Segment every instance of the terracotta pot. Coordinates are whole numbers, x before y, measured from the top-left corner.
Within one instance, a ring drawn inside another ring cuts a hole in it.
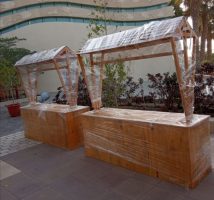
[[[18,103],[14,104],[7,105],[7,107],[8,111],[11,117],[15,117],[20,116],[20,104]]]

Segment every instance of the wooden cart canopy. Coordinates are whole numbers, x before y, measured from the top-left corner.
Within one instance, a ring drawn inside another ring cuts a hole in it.
[[[75,52],[70,49],[66,46],[62,46],[58,48],[49,49],[51,50],[46,50],[29,55],[27,55],[20,59],[20,60],[16,62],[15,66],[17,67],[26,66],[31,66],[29,65],[35,66],[35,64],[47,64],[53,62],[54,59],[64,59],[67,57],[76,57]]]
[[[184,17],[176,17],[178,18],[166,19],[168,20],[157,21],[151,22],[140,27],[120,32],[108,35],[101,37],[88,40],[78,54],[86,54],[104,52],[108,53],[115,49],[119,51],[125,49],[130,46],[137,45],[147,42],[149,42],[166,38],[174,37],[178,37],[180,38],[184,36],[189,37],[193,36],[196,37],[196,35],[189,24]]]

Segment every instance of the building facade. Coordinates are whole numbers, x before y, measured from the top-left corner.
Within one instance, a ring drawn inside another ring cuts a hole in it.
[[[90,20],[94,18],[93,13],[96,7],[94,0],[10,0],[0,0],[0,37],[11,37],[15,36],[27,39],[17,44],[21,47],[36,51],[53,48],[65,45],[74,50],[77,51],[81,48],[86,40],[89,31],[87,27]],[[107,9],[106,17],[111,19],[108,25],[109,33],[132,28],[138,26],[140,26],[153,20],[161,20],[173,17],[174,16],[173,7],[169,6],[169,0],[108,0],[106,11]],[[130,74],[136,79],[140,77],[146,78],[146,73],[170,72],[174,72],[174,65],[171,57],[164,57],[151,60],[146,60],[126,63],[130,70]],[[52,71],[50,72],[46,72],[39,77],[39,85],[40,91],[44,90],[49,91],[55,91],[60,84],[56,72]]]

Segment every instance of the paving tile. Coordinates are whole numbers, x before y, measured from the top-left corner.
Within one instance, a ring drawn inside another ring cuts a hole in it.
[[[25,138],[23,130],[22,132],[19,132],[4,136],[0,137],[0,144],[1,142],[0,151],[0,157],[16,152],[33,146],[40,144],[40,142],[35,141]]]
[[[101,200],[132,200],[133,198],[126,197],[125,195],[119,194],[112,191],[111,191],[107,192],[107,193],[103,195],[104,196],[99,199]]]
[[[206,180],[202,182],[194,189],[189,191],[187,196],[188,196],[196,200],[213,200],[214,198],[214,185],[209,183],[210,182],[206,182]]]
[[[128,179],[117,186],[113,188],[115,192],[123,195],[130,198],[137,198],[140,194],[145,193],[151,190],[154,187],[150,184],[144,183],[145,182],[141,181],[131,178]]]
[[[1,128],[0,133],[0,137],[3,136],[5,136],[14,133],[18,132],[23,131],[23,121],[21,117],[22,116],[16,117],[10,117],[6,107],[0,105],[0,126]]]
[[[80,160],[78,162],[77,160],[78,167],[77,169],[72,171],[73,176],[77,177],[77,178],[87,182],[90,181],[96,180],[102,177],[110,175],[112,170],[112,166],[107,165],[103,164],[101,164],[101,166],[99,161],[89,162],[87,161],[89,160]],[[85,163],[84,165],[80,164],[81,162],[82,161]]]
[[[44,188],[41,190],[32,194],[31,194],[21,200],[68,200],[68,198],[64,197],[59,193],[47,187],[45,188]]]
[[[0,161],[0,180],[2,180],[9,177],[21,172],[21,171],[9,164],[1,160]]]
[[[7,191],[4,189],[0,187],[0,199],[3,200],[18,200],[15,196],[11,194]]]
[[[169,190],[165,190],[160,188],[153,187],[149,192],[145,193],[141,193],[136,199],[137,200],[195,200],[191,198],[186,196],[182,196],[182,195],[175,192]]]
[[[75,177],[71,176],[66,176],[68,177],[64,178],[61,180],[49,185],[51,188],[67,197],[71,198],[69,199],[80,200],[90,199],[97,200],[99,199],[107,192],[107,188],[103,188],[102,186],[97,185],[95,186],[89,183],[83,182]]]
[[[117,167],[115,170],[114,166],[111,171],[106,175],[99,178],[98,179],[99,184],[104,186],[107,187],[111,187],[113,188],[130,178],[130,174],[129,173],[125,174],[121,167],[121,171],[119,171]]]
[[[29,195],[34,192],[38,191],[44,186],[42,183],[35,180],[31,177],[29,177],[23,174],[24,173],[20,173],[18,174],[8,178],[1,181],[1,187],[19,198],[23,198]]]
[[[211,136],[211,150],[212,164],[212,168],[214,171],[214,136]]]
[[[145,183],[154,185],[158,184],[161,180],[157,178],[153,177],[140,173],[136,173],[131,176],[134,180],[135,179],[141,181]]]

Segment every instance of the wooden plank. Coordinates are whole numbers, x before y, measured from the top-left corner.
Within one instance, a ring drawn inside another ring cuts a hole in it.
[[[101,56],[100,71],[100,79],[99,92],[102,98],[102,88],[103,82],[104,68],[104,53],[102,53]],[[102,102],[100,102],[99,108],[103,107],[102,106]]]
[[[63,88],[64,93],[67,94],[66,86],[65,85],[64,81],[60,72],[60,67],[56,60],[54,60],[54,64],[56,68],[56,70],[58,74],[59,78]]]
[[[30,77],[30,73],[27,69],[28,78],[29,92],[30,103],[31,102],[33,102],[32,90],[32,86]]]
[[[24,85],[22,78],[21,73],[19,70],[19,68],[17,68],[17,71],[19,75],[21,82],[22,87],[24,90],[29,102],[30,102],[30,96],[29,92]]]
[[[69,80],[67,81],[69,82],[68,89],[68,95],[70,95],[69,99],[68,97],[69,101],[70,102],[68,102],[70,106],[75,106],[73,104],[75,103],[73,102],[72,101],[72,93],[71,95],[72,91],[72,82],[71,78],[70,65],[71,64],[69,60],[68,59],[68,55],[67,57],[68,52],[66,49],[66,67],[68,75]]]
[[[185,98],[186,98],[185,96],[185,92],[186,88],[184,88],[184,82],[182,76],[182,70],[180,65],[179,60],[177,53],[176,44],[174,39],[172,37],[171,42],[171,43],[174,59],[174,60],[176,68],[176,72],[179,85],[180,92],[182,101],[182,106],[183,104],[184,111],[186,118],[187,122],[189,122],[192,120],[190,119],[189,118],[190,113],[189,109],[189,105],[187,105]]]
[[[114,60],[107,60],[102,62],[102,64],[107,64],[121,62],[126,61],[139,60],[144,59],[148,59],[158,57],[170,56],[174,54],[171,52],[163,52],[165,53],[152,54],[148,55],[144,55],[132,57],[121,58]],[[101,64],[101,62],[96,62],[93,64],[97,65]],[[180,53],[184,52],[182,51],[180,52],[178,53]]]
[[[91,79],[93,86],[96,86],[96,79],[94,67],[95,63],[94,64],[93,54],[90,54],[90,59],[91,75]],[[91,99],[92,101],[92,107],[96,110],[100,109],[101,102],[97,101],[93,101],[93,99]],[[96,91],[92,90],[94,91],[89,91],[92,93],[93,97],[94,97],[98,96],[96,95]],[[99,92],[98,90],[97,92]]]
[[[84,80],[87,87],[90,99],[92,99],[91,96],[90,92],[89,91],[89,87],[87,82],[87,78],[85,68],[82,58],[83,57],[79,54],[77,54],[77,56],[81,69]]]
[[[80,115],[85,112],[89,111],[89,107],[83,106],[79,106],[74,109],[70,109],[70,105],[48,104],[38,104],[33,106],[33,105],[21,108],[21,115],[23,119],[24,125],[25,137],[48,144],[59,147],[67,149],[75,149],[83,144],[83,136],[81,124]],[[44,111],[44,107],[46,108]]]
[[[186,187],[194,188],[203,177],[209,172],[211,165],[209,146],[209,116],[199,115],[195,115],[196,121],[190,124],[185,123],[184,114],[178,113],[171,113],[150,111],[130,110],[107,108],[103,108],[96,112],[87,112],[82,115],[82,123],[84,135],[85,149],[86,155],[92,157],[139,172]]]

